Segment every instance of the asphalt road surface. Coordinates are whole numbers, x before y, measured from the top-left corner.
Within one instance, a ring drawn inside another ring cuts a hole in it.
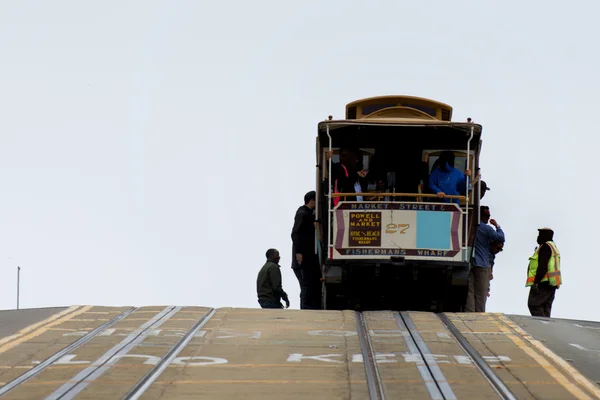
[[[404,312],[378,311],[359,313],[352,311],[275,310],[171,306],[129,307],[76,306],[68,308],[0,312],[0,398],[18,399],[239,399],[281,400],[302,398],[321,399],[578,399],[600,399],[600,387],[595,382],[599,374],[600,324],[580,321],[548,320],[492,313],[437,314],[424,312]]]
[[[9,336],[30,325],[34,324],[52,316],[66,309],[66,307],[55,307],[53,308],[23,309],[17,310],[0,310],[0,338]]]
[[[581,321],[560,319],[510,315],[509,317],[527,332],[541,342],[559,356],[571,364],[583,374],[596,383],[600,383],[600,322]]]

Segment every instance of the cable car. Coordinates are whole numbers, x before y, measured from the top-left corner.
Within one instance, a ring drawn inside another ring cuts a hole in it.
[[[471,121],[452,122],[452,107],[438,101],[412,96],[378,96],[355,101],[346,105],[344,120],[335,120],[331,117],[319,123],[316,141],[317,187],[316,221],[317,237],[315,248],[322,271],[322,303],[324,309],[387,310],[406,310],[448,312],[463,312],[466,301],[470,260],[475,230],[479,220],[479,203],[487,187],[479,172],[482,126]],[[440,172],[440,164],[453,173]],[[443,186],[447,190],[438,193]]]

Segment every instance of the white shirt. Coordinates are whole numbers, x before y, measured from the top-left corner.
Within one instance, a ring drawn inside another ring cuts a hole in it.
[[[358,193],[362,192],[362,189],[360,184],[357,180],[354,185],[355,192]],[[356,196],[357,200],[362,202],[363,201],[363,197],[361,196]]]

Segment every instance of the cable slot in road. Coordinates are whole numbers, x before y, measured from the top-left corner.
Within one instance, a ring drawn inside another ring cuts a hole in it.
[[[430,375],[433,379],[438,390],[436,391],[430,390],[433,399],[456,400],[456,396],[453,391],[427,345],[421,336],[418,330],[410,316],[407,312],[403,312],[396,314],[397,322],[399,317],[402,319],[408,331],[424,362]]]
[[[97,335],[104,331],[129,315],[139,308],[137,307],[132,307],[104,324],[96,328],[85,335],[68,346],[59,351],[39,364],[38,365],[0,388],[0,396],[2,396],[35,376],[51,365],[62,357],[72,352],[95,337]]]
[[[516,400],[515,396],[496,374],[492,370],[483,358],[470,344],[458,329],[448,318],[445,314],[438,314],[438,316],[448,329],[468,356],[472,359],[479,370],[486,378],[494,389],[500,396],[502,399],[509,400]]]
[[[124,396],[123,400],[137,400],[152,384],[171,363],[196,334],[210,319],[215,314],[216,310],[213,308],[202,317],[175,346],[173,346],[170,350],[154,368],[150,371]]]
[[[357,329],[359,336],[361,351],[366,374],[369,396],[370,400],[385,400],[385,397],[383,388],[376,362],[376,356],[372,344],[367,324],[363,316],[360,312],[356,311]]]
[[[395,312],[394,316],[397,325],[401,332],[403,332],[402,336],[410,354],[419,354],[421,359],[417,361],[417,367],[428,391],[431,399],[436,400],[444,400],[444,397],[427,363],[427,358],[423,355],[416,342],[413,335],[399,312]]]

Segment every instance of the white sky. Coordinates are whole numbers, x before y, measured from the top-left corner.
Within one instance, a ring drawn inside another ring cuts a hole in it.
[[[590,2],[561,3],[502,1],[362,2],[348,1],[146,1],[64,2],[7,1],[0,3],[0,309],[16,307],[16,265],[22,266],[21,307],[37,307],[78,304],[131,305],[163,304],[256,307],[255,279],[268,247],[280,249],[284,285],[297,309],[299,286],[290,268],[292,220],[305,192],[315,187],[314,148],[317,122],[330,115],[342,119],[345,104],[359,98],[389,94],[409,94],[446,102],[454,107],[454,120],[463,121],[468,117],[484,126],[482,173],[492,190],[484,199],[507,234],[506,250],[498,256],[487,311],[527,314],[526,265],[534,248],[538,226],[552,226],[562,257],[564,286],[557,292],[553,317],[599,320],[595,255],[598,188],[590,183],[597,174],[597,126],[600,59],[596,50],[600,29]]]

